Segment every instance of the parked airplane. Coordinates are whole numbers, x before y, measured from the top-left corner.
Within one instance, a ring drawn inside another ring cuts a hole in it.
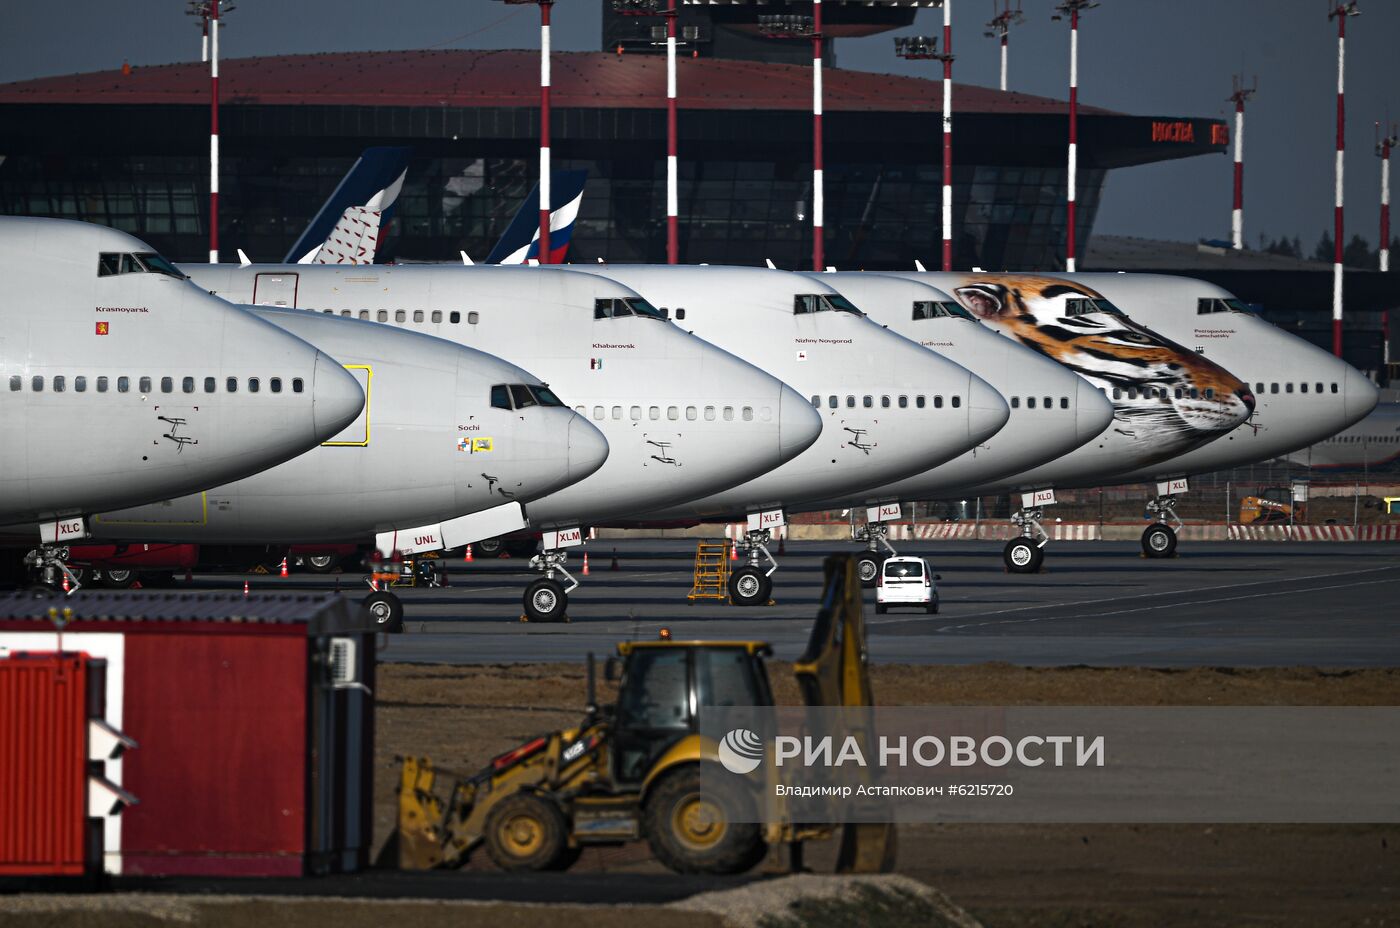
[[[926,282],[950,294],[981,320],[1079,374],[1110,398],[1115,408],[1114,421],[1099,437],[1050,463],[991,482],[979,483],[949,495],[968,496],[1021,492],[1021,508],[1011,515],[1021,534],[1007,543],[1002,556],[1009,571],[1037,572],[1048,537],[1040,526],[1044,506],[1053,504],[1055,487],[1098,485],[1106,475],[1152,465],[1221,438],[1246,421],[1256,401],[1247,384],[1217,364],[1129,318],[1114,303],[1083,283],[1046,275],[899,272],[893,275]],[[1170,493],[1160,488],[1148,508],[1167,506]]]
[[[980,322],[947,294],[922,282],[870,273],[807,274],[835,288],[868,313],[871,319],[963,366],[995,387],[1011,404],[1008,423],[992,437],[954,459],[919,474],[866,492],[879,504],[853,510],[853,537],[867,546],[857,565],[863,583],[873,585],[883,558],[880,548],[895,554],[879,521],[902,517],[901,501],[938,498],[951,490],[1032,469],[1063,456],[1098,436],[1113,421],[1114,405],[1083,377]],[[848,499],[832,498],[813,505],[814,509],[848,508],[853,504]]]
[[[641,516],[643,520],[746,518],[748,529],[740,548],[748,564],[731,573],[730,594],[736,605],[766,603],[776,562],[766,548],[772,531],[786,523],[786,512],[804,508],[805,501],[835,496],[863,502],[862,490],[928,470],[987,440],[1004,425],[1010,412],[1001,394],[974,373],[872,322],[857,307],[824,282],[797,274],[757,268],[621,265],[577,266],[575,272],[608,275],[646,295],[682,326],[770,372],[806,396],[825,421],[821,436],[811,448],[787,463],[740,485]]]
[[[1283,456],[1287,460],[1321,470],[1374,471],[1392,467],[1400,462],[1400,403],[1385,403],[1379,405],[1368,415],[1353,425],[1334,435]]]
[[[361,381],[369,398],[363,415],[323,445],[288,462],[235,483],[179,499],[95,516],[93,535],[110,540],[242,545],[267,544],[287,545],[374,539],[383,554],[458,545],[522,525],[524,505],[586,478],[601,467],[609,452],[603,434],[533,375],[499,358],[437,338],[354,320],[292,310],[255,307],[253,313],[339,357]],[[392,593],[380,590],[365,601],[379,621],[393,625],[401,620],[402,606]],[[251,392],[262,386],[251,380],[244,387]]]
[[[363,409],[365,397],[358,383],[336,361],[305,342],[202,291],[146,244],[126,233],[73,221],[0,217],[0,270],[8,295],[0,305],[0,411],[6,434],[0,445],[0,524],[40,522],[39,542],[32,566],[50,568],[61,561],[62,544],[89,536],[89,513],[185,494],[252,474],[294,457],[345,428]],[[279,385],[257,394],[233,389],[251,377]]]
[[[284,305],[390,323],[505,356],[539,374],[604,433],[612,450],[606,463],[595,475],[528,506],[528,527],[543,531],[543,552],[532,563],[546,575],[525,590],[526,615],[539,622],[561,619],[575,582],[564,567],[566,549],[582,543],[583,528],[707,495],[771,470],[806,450],[822,431],[821,418],[805,399],[779,380],[671,324],[636,291],[607,278],[555,268],[415,265],[365,268],[198,265],[186,269],[203,286],[237,302]],[[567,590],[555,574],[570,581]]]

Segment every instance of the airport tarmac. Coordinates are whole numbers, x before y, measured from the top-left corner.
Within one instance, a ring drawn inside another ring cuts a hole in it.
[[[901,544],[899,553],[926,556],[942,576],[940,615],[907,610],[875,615],[873,590],[866,592],[870,655],[874,661],[953,664],[1003,661],[1021,665],[1180,666],[1400,666],[1400,637],[1395,624],[1400,595],[1400,545],[1335,543],[1195,543],[1182,546],[1179,557],[1165,561],[1143,560],[1136,544],[1116,542],[1051,543],[1040,575],[1013,575],[1003,571],[999,543],[930,542]],[[538,625],[520,621],[520,596],[533,574],[522,559],[451,560],[448,589],[400,590],[407,607],[406,634],[392,637],[380,660],[457,663],[577,660],[587,652],[610,654],[618,639],[652,637],[666,626],[675,638],[756,638],[771,642],[779,659],[795,659],[804,647],[821,592],[823,556],[855,547],[827,542],[790,543],[774,578],[774,606],[741,609],[716,600],[688,603],[694,548],[692,541],[655,539],[589,543],[591,574],[571,596],[568,624]],[[296,573],[289,579],[254,577],[255,589],[335,583],[331,578]],[[231,585],[233,578],[199,576],[195,584]],[[363,584],[358,577],[344,573],[338,583],[347,591]],[[567,566],[578,573],[580,553]],[[619,570],[610,569],[615,549]]]

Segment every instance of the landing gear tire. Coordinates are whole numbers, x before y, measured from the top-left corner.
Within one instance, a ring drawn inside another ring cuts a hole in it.
[[[862,587],[868,589],[874,587],[883,563],[885,559],[877,554],[866,552],[857,557],[856,566],[859,579]]]
[[[750,870],[763,859],[767,851],[760,826],[743,820],[752,817],[743,806],[748,800],[737,782],[733,789],[715,788],[727,774],[716,771],[717,782],[701,790],[701,772],[698,765],[687,765],[667,774],[650,791],[643,812],[645,830],[651,849],[658,860],[676,873],[737,874]]]
[[[1015,538],[1008,542],[1003,551],[1003,557],[1007,570],[1012,573],[1021,573],[1026,574],[1038,572],[1043,561],[1043,550],[1031,540],[1026,538]]]
[[[504,550],[505,546],[501,538],[495,537],[481,540],[475,543],[475,550],[480,553],[483,557],[496,557]]]
[[[567,844],[567,824],[563,814],[555,803],[538,795],[521,792],[501,801],[486,819],[484,836],[488,854],[499,868],[506,871],[538,871],[564,869],[572,862]]]
[[[749,566],[740,568],[731,574],[728,586],[731,604],[738,606],[757,606],[768,602],[772,588],[772,582],[759,568]]]
[[[528,586],[523,599],[524,610],[529,621],[543,623],[559,622],[563,620],[568,606],[568,596],[561,584],[549,578],[539,578]]]
[[[1162,524],[1155,524],[1148,527],[1142,535],[1141,543],[1144,556],[1148,558],[1159,559],[1169,558],[1173,556],[1177,546],[1177,536],[1175,532],[1170,526]]]
[[[339,567],[340,560],[339,556],[332,554],[309,555],[303,558],[303,563],[309,572],[320,574],[329,574]]]
[[[124,568],[102,570],[102,585],[119,589],[129,588],[138,578],[136,571]]]
[[[363,600],[363,604],[370,614],[379,629],[391,633],[399,633],[403,631],[403,624],[404,609],[401,600],[393,593],[385,591],[378,591],[370,594]]]

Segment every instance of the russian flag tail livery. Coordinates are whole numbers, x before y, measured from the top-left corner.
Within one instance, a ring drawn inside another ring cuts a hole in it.
[[[369,264],[374,262],[378,246],[404,182],[412,149],[407,147],[372,147],[363,152],[284,259],[284,263]]]
[[[559,170],[551,172],[551,198],[555,204],[550,213],[550,263],[563,263],[570,243],[573,229],[583,194],[587,174],[587,170]],[[485,261],[489,264],[521,264],[539,260],[539,188],[536,184]]]

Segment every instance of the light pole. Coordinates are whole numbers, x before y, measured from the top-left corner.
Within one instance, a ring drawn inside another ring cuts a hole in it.
[[[1333,302],[1333,354],[1338,357],[1342,357],[1343,270],[1344,226],[1343,215],[1344,193],[1344,137],[1345,119],[1344,96],[1345,40],[1345,23],[1348,18],[1360,14],[1356,0],[1348,2],[1335,2],[1328,14],[1329,20],[1335,18],[1338,25],[1337,117],[1336,144],[1335,183]]]
[[[664,16],[666,20],[665,30],[667,54],[667,179],[666,192],[667,214],[667,264],[678,264],[678,147],[677,124],[677,21],[679,0],[612,0],[612,7],[617,14],[627,16]]]
[[[757,17],[759,31],[767,37],[780,39],[811,38],[813,51],[813,204],[812,211],[813,233],[812,257],[813,271],[824,271],[823,220],[824,198],[823,173],[822,96],[822,41],[821,0],[813,0],[813,14],[809,16],[790,14],[764,14]]]
[[[944,0],[944,53],[939,53],[937,49],[937,38],[925,36],[899,37],[894,38],[896,55],[907,60],[938,60],[943,62],[943,93],[942,140],[943,144],[942,195],[942,271],[947,272],[952,271],[952,98],[951,68],[954,57],[948,50],[951,37],[950,8],[952,0]]]
[[[537,3],[540,9],[541,34],[540,101],[539,207],[539,239],[538,260],[540,264],[551,264],[550,241],[550,195],[551,173],[550,142],[550,12],[554,0],[500,0],[509,5]]]
[[[1071,31],[1068,136],[1066,271],[1073,273],[1076,269],[1076,196],[1077,144],[1078,28],[1080,12],[1100,5],[1094,0],[1062,0],[1055,8],[1059,13],[1051,18],[1057,21],[1067,14],[1070,18]]]
[[[209,263],[217,264],[219,260],[218,227],[219,165],[219,132],[218,125],[219,103],[219,36],[220,14],[230,12],[235,8],[229,0],[189,0],[186,13],[200,18],[202,33],[202,60],[210,61],[211,69],[210,191],[209,222]]]
[[[1243,200],[1243,161],[1244,114],[1246,100],[1257,91],[1257,76],[1251,87],[1245,88],[1242,75],[1235,76],[1232,95],[1228,99],[1235,103],[1234,189],[1232,215],[1232,247],[1236,250],[1243,250],[1243,224],[1242,220]]]
[[[984,33],[984,37],[999,38],[1000,50],[1000,90],[1004,91],[1008,90],[1008,34],[1011,26],[1022,22],[1024,17],[1020,5],[1020,0],[1017,0],[1017,8],[1013,11],[1010,7],[1010,0],[1005,0],[1005,7],[992,18],[986,25],[989,31]]]
[[[1390,218],[1389,214],[1390,198],[1390,153],[1400,139],[1397,138],[1396,127],[1393,123],[1389,128],[1389,134],[1382,139],[1377,140],[1376,153],[1381,160],[1380,223],[1379,268],[1381,272],[1389,272],[1390,244]],[[1378,136],[1380,124],[1376,124]]]

